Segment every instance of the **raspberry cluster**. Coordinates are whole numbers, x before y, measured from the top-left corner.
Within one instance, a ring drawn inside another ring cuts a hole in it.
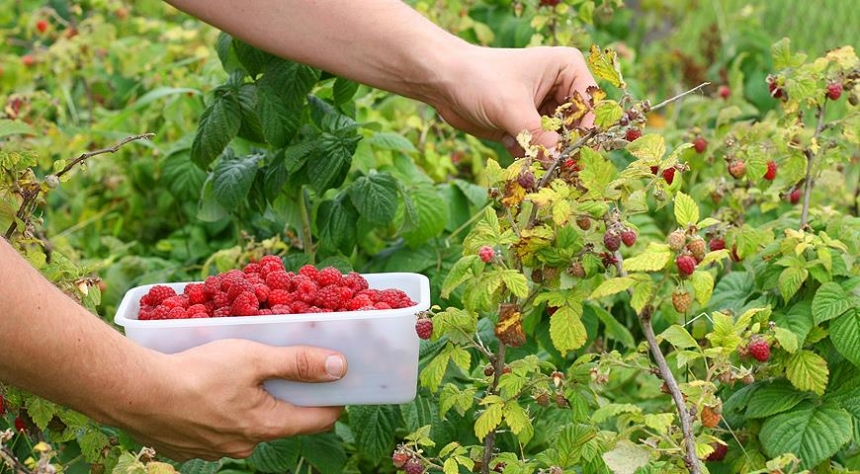
[[[320,270],[311,265],[305,265],[296,273],[286,271],[280,258],[276,256],[265,256],[258,262],[249,263],[243,270],[234,269],[208,278],[202,283],[191,283],[186,285],[182,294],[178,294],[169,286],[157,285],[141,298],[138,319],[152,320],[270,315],[394,309],[409,307],[415,304],[403,291],[396,289],[370,289],[366,280],[358,273],[343,274],[334,267],[327,267]]]

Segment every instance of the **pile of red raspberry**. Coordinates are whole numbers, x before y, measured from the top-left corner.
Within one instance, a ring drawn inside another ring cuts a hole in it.
[[[296,273],[286,271],[280,258],[275,256],[265,256],[260,261],[247,264],[243,270],[234,270],[208,277],[204,283],[191,283],[186,285],[182,294],[178,294],[170,287],[157,285],[141,298],[138,319],[145,320],[271,315],[394,309],[409,307],[415,304],[403,291],[395,289],[369,289],[367,281],[359,274],[354,272],[344,275],[334,267],[327,267],[320,270],[311,265],[305,265]]]

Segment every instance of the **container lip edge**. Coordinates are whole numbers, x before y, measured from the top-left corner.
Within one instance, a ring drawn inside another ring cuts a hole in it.
[[[127,329],[140,329],[155,330],[173,328],[184,328],[253,325],[278,324],[289,322],[318,322],[397,318],[413,315],[418,312],[427,310],[430,306],[430,291],[429,278],[425,275],[419,273],[401,272],[386,272],[384,273],[361,274],[366,277],[391,276],[407,276],[417,279],[419,285],[418,300],[415,305],[398,309],[318,313],[211,318],[194,318],[171,320],[145,321],[130,318],[125,315],[130,312],[130,306],[134,303],[132,295],[157,285],[176,287],[201,282],[197,281],[162,283],[155,283],[135,286],[127,290],[118,306],[113,319],[115,324]]]

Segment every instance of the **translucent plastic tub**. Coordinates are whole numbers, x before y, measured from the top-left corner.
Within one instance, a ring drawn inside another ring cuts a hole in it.
[[[126,336],[145,347],[165,353],[175,353],[216,340],[232,338],[241,338],[276,346],[307,345],[332,349],[344,354],[348,362],[348,373],[342,380],[328,383],[305,383],[282,380],[268,380],[264,387],[275,397],[300,406],[327,406],[407,403],[415,398],[417,386],[419,342],[415,329],[416,313],[430,307],[429,281],[424,275],[411,273],[363,274],[372,289],[394,288],[402,290],[415,302],[415,306],[400,309],[265,316],[206,318],[171,320],[138,320],[139,300],[153,285],[139,286],[128,291],[121,302],[114,320],[117,325],[124,327]],[[165,284],[180,293],[187,283]]]

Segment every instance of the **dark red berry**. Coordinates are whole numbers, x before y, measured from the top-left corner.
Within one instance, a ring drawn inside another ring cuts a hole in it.
[[[433,330],[433,324],[431,319],[426,318],[422,318],[417,320],[415,327],[416,327],[416,331],[419,337],[424,340],[428,340],[432,336]]]
[[[424,471],[424,467],[422,461],[416,457],[412,457],[404,464],[403,469],[406,474],[422,474]]]
[[[635,127],[632,127],[627,129],[625,136],[626,140],[630,142],[634,141],[642,136],[641,130],[640,129]]]
[[[44,33],[48,28],[48,23],[47,21],[42,19],[37,21],[36,26],[37,30],[41,33]],[[841,92],[841,87],[840,90]]]
[[[517,179],[517,183],[523,188],[527,190],[531,190],[535,185],[535,177],[533,173],[529,170],[525,170],[519,175]]]
[[[724,444],[720,443],[712,443],[713,452],[706,457],[706,461],[713,462],[717,462],[722,461],[725,457],[728,451],[728,447]]]
[[[707,148],[707,140],[701,136],[697,136],[692,142],[694,148],[697,153],[701,154],[705,152]]]
[[[769,358],[771,353],[769,344],[765,340],[761,338],[754,338],[747,346],[747,351],[752,357],[761,362],[766,362]]]
[[[672,184],[676,173],[676,168],[675,170],[674,166],[663,171],[663,177],[667,184],[670,185]]]
[[[16,417],[14,421],[14,424],[16,431],[21,432],[26,432],[27,428],[26,424],[21,417]]]
[[[621,233],[621,240],[625,246],[630,247],[634,245],[637,239],[637,233],[631,229],[627,229]]]
[[[775,80],[774,82],[769,82],[768,87],[769,92],[772,97],[776,99],[780,99],[784,97],[784,90],[776,84]]]
[[[696,260],[693,256],[689,255],[681,255],[676,258],[676,265],[678,269],[679,274],[683,277],[691,275],[695,270],[697,264]]]
[[[404,467],[404,466],[412,456],[409,452],[399,449],[393,453],[392,458],[392,462],[395,468],[399,469]]]
[[[798,204],[802,196],[802,192],[800,187],[795,187],[789,194],[789,200],[791,204]]]
[[[586,230],[590,229],[591,225],[591,219],[587,216],[581,216],[576,219],[577,226],[578,225],[582,230]]]
[[[767,170],[764,176],[764,180],[773,181],[777,174],[777,165],[775,161],[772,160],[767,162]]]
[[[841,83],[830,83],[827,87],[826,94],[828,98],[835,101],[839,99],[842,95],[843,87]]]
[[[721,98],[726,99],[730,98],[731,92],[731,91],[729,87],[725,85],[721,85],[718,89],[718,94]]]
[[[553,7],[559,4],[561,0],[540,0],[539,6],[543,7]]]
[[[613,231],[606,231],[604,235],[604,244],[607,249],[612,252],[619,250],[621,243],[621,238],[619,234]]]
[[[709,243],[709,250],[712,251],[722,250],[726,248],[724,239],[720,238],[713,238]]]

